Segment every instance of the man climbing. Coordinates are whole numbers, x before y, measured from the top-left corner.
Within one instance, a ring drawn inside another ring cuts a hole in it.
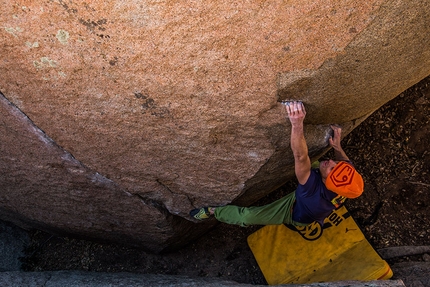
[[[207,207],[191,210],[190,215],[194,218],[200,220],[206,219],[213,215],[218,221],[242,226],[255,225],[266,225],[289,224],[297,226],[305,226],[315,221],[322,224],[324,220],[334,209],[338,207],[348,198],[356,198],[362,194],[364,184],[361,176],[355,169],[341,146],[341,127],[331,126],[334,135],[329,139],[330,146],[334,149],[335,160],[323,160],[317,168],[312,168],[307,145],[304,135],[304,120],[306,113],[303,103],[298,101],[290,102],[285,106],[291,125],[291,148],[293,152],[295,164],[295,174],[299,184],[295,191],[276,201],[267,205],[261,206],[242,207],[231,205],[216,207]]]

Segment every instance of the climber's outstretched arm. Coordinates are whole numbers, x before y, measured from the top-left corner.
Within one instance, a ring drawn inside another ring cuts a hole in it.
[[[291,148],[293,152],[295,163],[295,173],[299,183],[301,184],[305,184],[310,176],[311,168],[311,164],[310,159],[308,153],[308,149],[306,141],[304,135],[304,125],[303,123],[306,113],[304,106],[302,102],[295,101],[287,103],[286,108],[287,113],[289,119],[291,123]]]
[[[336,161],[346,160],[350,160],[346,154],[342,148],[341,143],[341,134],[342,130],[340,126],[335,125],[331,125],[331,127],[333,131],[333,136],[329,138],[329,141],[330,145],[334,150],[334,157]]]

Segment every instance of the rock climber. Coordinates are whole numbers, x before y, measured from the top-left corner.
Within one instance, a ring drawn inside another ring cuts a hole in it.
[[[334,151],[334,159],[325,160],[320,162],[318,168],[312,168],[307,145],[304,135],[304,120],[306,113],[303,103],[299,101],[286,102],[285,108],[291,124],[291,147],[294,157],[294,166],[298,184],[297,190],[272,203],[262,206],[241,207],[232,205],[214,207],[210,206],[191,210],[189,215],[198,220],[203,220],[214,216],[218,221],[242,226],[257,225],[273,225],[284,224],[298,226],[305,226],[311,223],[316,222],[322,225],[325,218],[335,209],[342,205],[347,198],[357,198],[362,194],[364,185],[362,177],[356,170],[341,146],[341,128],[332,124],[333,136],[329,138],[329,143]]]

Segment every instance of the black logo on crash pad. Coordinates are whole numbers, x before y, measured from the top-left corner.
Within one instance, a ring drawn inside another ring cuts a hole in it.
[[[335,210],[326,218],[323,225],[316,221],[306,226],[301,226],[285,225],[290,229],[299,233],[305,240],[312,241],[319,239],[323,235],[323,230],[329,228],[340,225],[342,222],[350,216],[349,212],[342,214],[338,214],[339,210]]]

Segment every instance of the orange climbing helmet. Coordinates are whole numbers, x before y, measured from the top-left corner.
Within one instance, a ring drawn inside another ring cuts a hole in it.
[[[332,169],[328,176],[326,180],[326,188],[340,195],[349,198],[355,198],[359,197],[362,193],[364,189],[364,183],[362,177],[349,162],[341,161]]]

